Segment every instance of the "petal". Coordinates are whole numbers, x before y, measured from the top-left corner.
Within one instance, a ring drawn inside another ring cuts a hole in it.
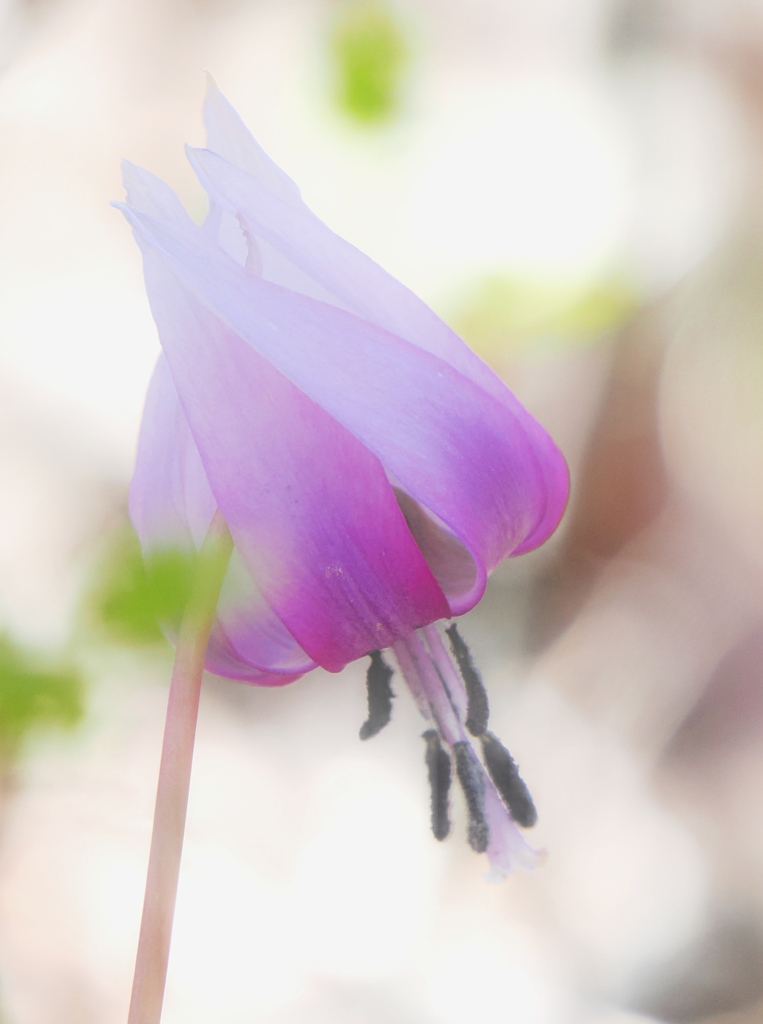
[[[160,355],[148,389],[139,437],[136,464],[129,491],[129,510],[131,519],[145,550],[166,547],[177,547],[188,550],[199,550],[217,506],[183,413],[164,357]]]
[[[250,180],[255,181],[269,202],[282,202],[289,206],[306,211],[297,185],[268,156],[248,129],[235,109],[220,90],[212,76],[208,74],[208,88],[204,106],[204,119],[207,132],[207,146],[232,164],[246,172]],[[335,296],[301,268],[297,266],[277,248],[259,236],[256,241],[267,279],[324,301],[337,303]],[[222,205],[210,194],[210,211],[206,225],[224,249],[243,265],[245,252],[238,211],[227,205]]]
[[[192,220],[173,189],[154,174],[123,159],[121,166],[123,183],[127,193],[127,205],[133,208],[174,223],[189,226],[193,224]]]
[[[199,300],[375,454],[407,493],[436,515],[469,551],[476,563],[476,582],[468,593],[451,600],[451,611],[458,614],[480,600],[487,572],[540,530],[552,506],[561,509],[560,494],[548,494],[545,461],[550,455],[537,439],[546,437],[540,427],[528,434],[524,420],[437,357],[348,313],[249,276],[221,252],[210,250],[201,235],[125,210],[141,239],[162,252],[168,266]]]
[[[370,321],[443,358],[509,408],[533,442],[543,483],[545,505],[534,529],[509,553],[518,555],[541,545],[556,528],[566,505],[569,486],[567,464],[549,436],[501,381],[423,302],[352,245],[335,235],[301,202],[296,186],[263,152],[214,83],[207,98],[210,143],[239,165],[233,166],[209,151],[190,151],[191,159],[214,204],[210,219],[216,222],[224,248],[243,264],[247,255],[240,220],[250,222],[252,233],[262,232],[257,240],[267,279],[307,295],[360,313]],[[156,176],[126,163],[124,169],[129,202],[145,212],[187,227],[192,223],[173,191]]]
[[[336,304],[440,357],[501,400],[511,394],[503,383],[425,303],[358,249],[334,233],[303,204],[295,205],[282,201],[253,176],[213,151],[187,147],[188,158],[209,196],[231,213],[243,216],[254,232],[332,295]]]
[[[274,196],[293,204],[301,204],[301,196],[297,185],[271,159],[253,137],[235,109],[219,89],[213,77],[208,74],[208,87],[204,105],[204,121],[207,132],[207,141],[209,148],[219,153],[227,160],[246,171]]]
[[[244,165],[221,158],[219,153],[188,148],[189,159],[213,202],[243,218],[265,242],[265,278],[359,314],[363,318],[440,357],[509,408],[515,414],[541,454],[540,466],[549,503],[535,530],[512,553],[521,554],[542,544],[557,526],[566,505],[569,485],[567,464],[549,436],[519,402],[501,379],[419,298],[360,251],[333,232],[303,204],[287,204],[280,201],[245,170]]]
[[[205,660],[205,669],[212,674],[225,678],[248,683],[252,685],[272,687],[286,685],[296,680],[316,666],[305,656],[306,666],[294,674],[259,669],[242,660],[218,621],[214,624],[208,645]]]
[[[304,651],[271,609],[259,587],[250,574],[239,551],[234,550],[218,603],[216,624],[213,630],[207,655],[207,670],[228,677],[266,686],[283,685],[292,681],[316,667],[315,663]]]
[[[200,548],[217,506],[164,357],[160,356],[149,386],[139,439],[136,467],[130,488],[129,506],[131,518],[145,552],[163,548],[178,548],[191,552]],[[265,685],[279,685],[292,680],[315,666],[271,610],[252,578],[244,569],[239,554],[234,552],[218,604],[217,622],[213,628],[206,660],[206,669],[217,674]]]
[[[374,648],[385,647],[414,628],[448,614],[448,606],[405,523],[381,464],[362,444],[195,300],[169,271],[154,251],[143,245],[148,295],[171,372],[216,501],[230,528],[238,550],[273,611],[312,659],[333,671]]]

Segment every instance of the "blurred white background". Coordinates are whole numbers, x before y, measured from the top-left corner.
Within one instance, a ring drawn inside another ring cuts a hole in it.
[[[203,68],[209,67],[263,145],[298,183],[317,214],[421,294],[489,360],[551,431],[569,459],[575,487],[565,526],[544,550],[503,566],[464,628],[491,694],[494,727],[518,759],[541,812],[532,840],[549,853],[542,869],[486,884],[486,865],[465,846],[463,814],[446,845],[431,838],[420,720],[401,692],[393,723],[371,744],[356,740],[366,710],[362,665],[333,677],[319,671],[283,690],[261,691],[214,678],[205,685],[164,1022],[168,1024],[460,1024],[478,1020],[532,1024],[634,1024],[763,1021],[763,390],[763,212],[758,182],[763,146],[763,2],[753,0],[410,0],[405,4],[280,0],[3,0],[0,20],[0,629],[38,657],[75,663],[87,681],[85,717],[74,733],[35,731],[7,763],[0,838],[0,1020],[5,1024],[113,1024],[125,1020],[140,911],[171,652],[112,645],[91,635],[82,612],[104,542],[122,519],[143,395],[159,347],[143,292],[138,251],[110,200],[122,198],[118,161],[124,156],[167,179],[197,216],[204,199],[183,157],[183,142],[202,143]],[[397,40],[400,57],[377,109],[344,89],[366,26],[377,49]]]

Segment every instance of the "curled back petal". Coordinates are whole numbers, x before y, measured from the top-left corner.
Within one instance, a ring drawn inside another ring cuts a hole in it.
[[[217,505],[228,523],[236,548],[275,614],[312,660],[333,671],[370,650],[387,646],[416,627],[448,614],[448,605],[408,529],[380,461],[349,432],[197,300],[168,268],[164,257],[143,242],[147,290],[167,361]]]
[[[343,311],[252,277],[221,252],[206,246],[200,234],[127,210],[127,214],[144,246],[161,253],[166,265],[195,298],[377,456],[408,494],[436,516],[469,551],[477,567],[471,591],[450,597],[451,612],[460,613],[480,600],[487,572],[536,533],[549,508],[543,451],[521,417],[436,356]]]

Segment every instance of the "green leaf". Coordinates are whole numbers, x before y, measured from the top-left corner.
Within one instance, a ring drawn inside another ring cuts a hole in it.
[[[364,0],[346,4],[337,18],[329,39],[329,52],[336,83],[336,101],[341,111],[355,121],[367,124],[389,121],[398,113],[409,53],[404,35],[389,6],[377,0]]]
[[[0,753],[5,759],[16,750],[21,739],[33,728],[42,727],[73,728],[81,719],[84,712],[84,687],[80,676],[73,670],[42,666],[31,656],[15,645],[7,635],[0,634]]]
[[[88,603],[92,617],[108,638],[118,642],[139,645],[154,643],[162,639],[162,627],[178,627],[192,589],[198,559],[194,552],[173,548],[153,552],[148,560],[144,560],[137,537],[131,527],[122,525],[110,540],[97,571],[95,583]]]

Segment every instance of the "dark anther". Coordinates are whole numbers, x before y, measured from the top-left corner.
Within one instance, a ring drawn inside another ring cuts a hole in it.
[[[468,743],[463,740],[454,744],[454,751],[456,771],[467,805],[469,822],[468,829],[468,843],[475,852],[481,853],[486,851],[489,840],[489,831],[485,815],[485,784],[479,765]]]
[[[446,630],[453,654],[456,660],[466,688],[468,704],[467,709],[466,728],[475,736],[481,736],[487,728],[489,717],[489,707],[488,698],[480,675],[475,667],[468,647],[458,631],[457,627],[454,623]]]
[[[527,828],[534,826],[537,821],[537,811],[526,784],[520,776],[518,767],[509,752],[492,732],[486,731],[481,738],[483,757],[489,774],[503,800],[517,824]]]
[[[359,735],[361,740],[365,740],[377,734],[390,721],[394,694],[390,682],[394,672],[385,662],[379,650],[370,652],[371,663],[367,671],[368,718],[361,727]]]
[[[425,757],[431,794],[431,827],[435,838],[441,841],[447,837],[450,831],[449,808],[449,793],[451,782],[451,762],[447,750],[443,747],[436,731],[432,729],[422,734],[427,746]]]

